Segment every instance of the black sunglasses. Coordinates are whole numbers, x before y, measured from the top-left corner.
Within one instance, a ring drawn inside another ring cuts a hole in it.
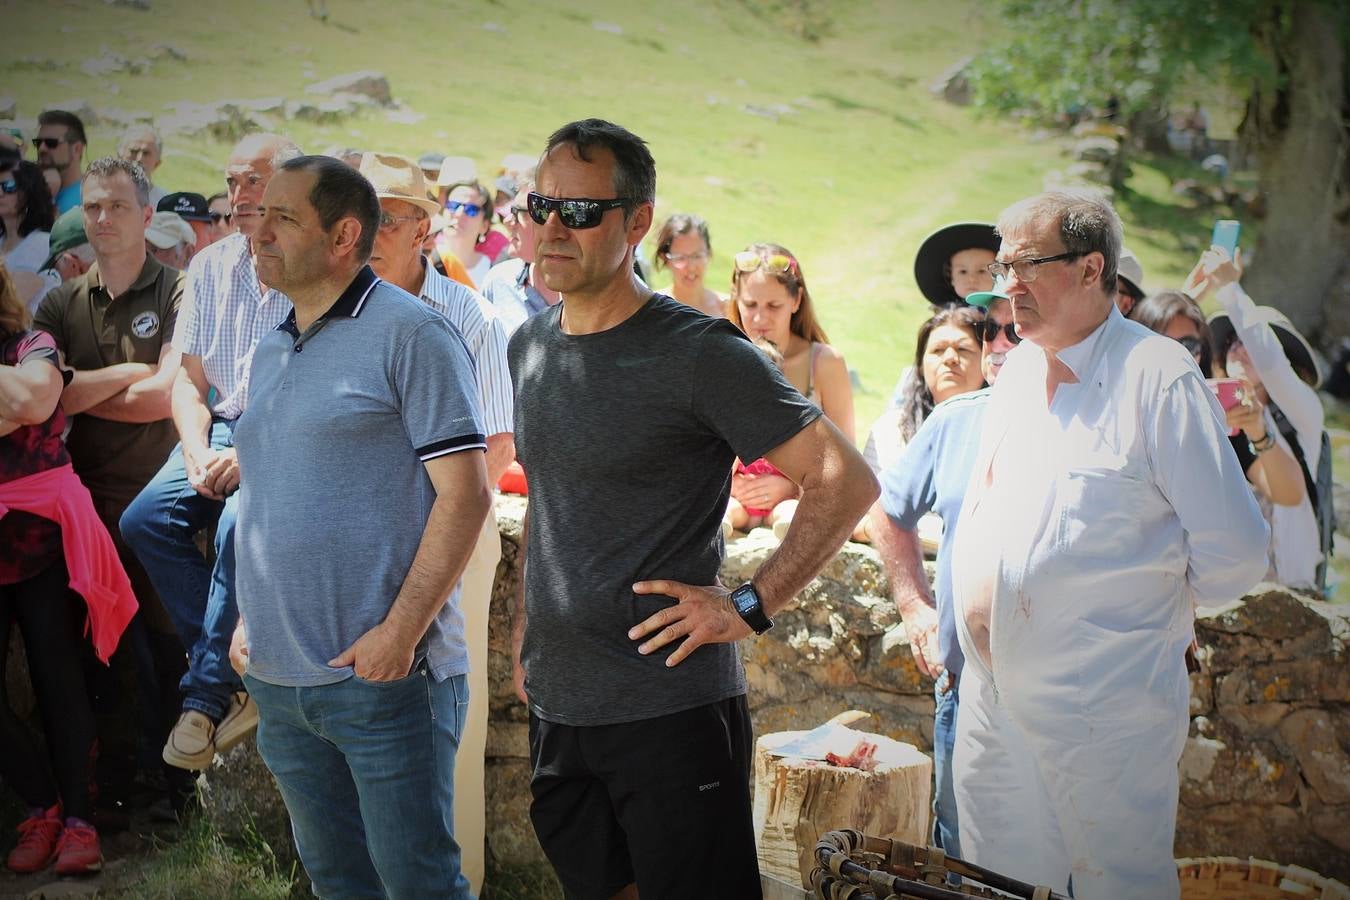
[[[66,140],[65,138],[53,137],[36,137],[32,138],[32,143],[35,148],[41,148],[45,146],[48,149],[54,149]]]
[[[996,338],[1001,331],[1013,345],[1020,343],[1021,339],[1016,332],[1014,323],[1010,322],[1001,326],[991,319],[986,319],[981,325],[981,334],[983,342],[990,343]]]
[[[216,211],[209,212],[210,220],[215,224],[219,224],[222,220],[227,224],[231,221],[232,215],[231,213],[224,213]]]
[[[631,202],[623,198],[601,199],[577,198],[549,198],[531,191],[527,197],[528,208],[531,218],[539,225],[546,224],[551,213],[556,210],[564,227],[576,230],[593,228],[599,225],[607,211],[627,206]]]

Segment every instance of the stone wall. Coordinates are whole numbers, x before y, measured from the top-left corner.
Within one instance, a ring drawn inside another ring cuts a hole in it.
[[[1243,599],[1221,609],[1203,611],[1196,625],[1204,671],[1192,677],[1192,729],[1182,763],[1182,789],[1176,845],[1177,856],[1249,855],[1302,866],[1350,881],[1350,658],[1345,647],[1350,630],[1350,604],[1326,604],[1305,599],[1273,585],[1261,585]],[[869,711],[875,717],[859,726],[932,750],[932,684],[916,668],[878,556],[870,547],[849,543],[765,636],[745,643],[745,661],[756,734],[811,727],[848,708]],[[491,613],[490,661],[491,713],[487,764],[489,853],[499,861],[530,862],[544,859],[529,824],[527,716],[513,692],[510,659],[510,611],[516,586],[522,500],[506,497],[498,510],[504,546]],[[774,542],[762,531],[730,544],[722,581],[734,585],[748,578],[772,551]]]
[[[1350,606],[1311,601],[1265,584],[1228,607],[1203,611],[1196,625],[1204,671],[1192,677],[1192,731],[1182,762],[1182,783],[1176,856],[1248,855],[1301,866],[1350,882],[1350,748]],[[932,750],[932,683],[917,672],[876,553],[869,547],[849,543],[766,635],[744,645],[755,734],[816,726],[844,709],[862,709],[875,716],[859,726]],[[529,779],[526,708],[513,695],[510,656],[511,607],[517,583],[522,499],[505,497],[498,508],[503,550],[490,616],[490,723],[487,746],[488,840],[490,861],[512,865],[544,862],[528,819]],[[216,764],[203,781],[207,813],[223,833],[260,833],[284,862],[294,858],[283,806],[249,742]],[[770,537],[758,534],[732,543],[721,576],[732,585],[749,577],[774,548]]]

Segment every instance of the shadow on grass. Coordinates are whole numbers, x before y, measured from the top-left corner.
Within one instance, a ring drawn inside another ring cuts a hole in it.
[[[1192,161],[1178,156],[1151,154],[1131,154],[1128,161],[1134,173],[1123,190],[1117,191],[1114,202],[1122,217],[1144,231],[1154,234],[1151,243],[1171,249],[1178,249],[1196,257],[1207,248],[1215,219],[1237,217],[1232,207],[1225,203],[1202,203],[1191,197],[1172,193],[1172,186],[1183,181],[1194,181],[1208,186],[1219,183]],[[1133,185],[1144,181],[1143,170],[1152,170],[1168,187],[1159,195],[1134,189]],[[1255,235],[1244,234],[1244,242]]]
[[[831,92],[816,92],[812,98],[827,102],[835,111],[846,112],[868,112],[888,118],[900,126],[917,131],[923,130],[923,126],[917,120],[903,115],[895,110],[857,101]]]

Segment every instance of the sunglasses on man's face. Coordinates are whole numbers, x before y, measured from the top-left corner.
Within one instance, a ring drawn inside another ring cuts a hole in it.
[[[553,212],[557,212],[562,223],[567,228],[573,230],[589,229],[600,225],[607,211],[627,206],[630,202],[622,198],[601,199],[579,198],[550,198],[531,191],[526,198],[530,216],[538,225],[545,225]]]
[[[981,325],[981,335],[984,343],[992,343],[1001,331],[1010,343],[1015,345],[1021,342],[1021,338],[1016,332],[1014,323],[1010,322],[1002,325],[991,319],[986,319]]]
[[[65,138],[55,137],[33,137],[32,142],[34,147],[40,149],[44,147],[48,149],[54,149],[66,140]]]
[[[483,210],[482,204],[467,203],[455,200],[448,200],[445,204],[445,208],[451,213],[461,212],[466,216],[472,218],[479,216]]]

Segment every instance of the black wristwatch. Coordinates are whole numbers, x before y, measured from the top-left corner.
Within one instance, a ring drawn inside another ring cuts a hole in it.
[[[748,626],[757,634],[762,634],[772,628],[774,623],[765,613],[759,596],[752,582],[746,582],[732,592],[731,597],[733,605],[738,613]]]

